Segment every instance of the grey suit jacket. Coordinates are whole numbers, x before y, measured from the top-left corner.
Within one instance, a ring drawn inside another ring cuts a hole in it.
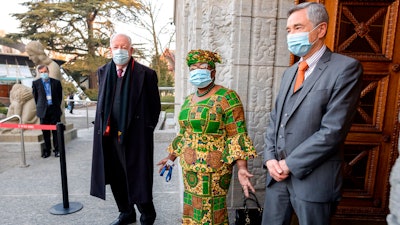
[[[282,115],[283,104],[287,95],[292,93],[291,84],[295,77],[298,65],[293,65],[284,72],[275,106],[270,115],[270,119],[266,134],[266,147],[264,153],[264,165],[267,160],[274,159],[279,160],[276,149],[278,127],[281,123],[281,117],[288,116],[285,126],[285,146],[286,162],[291,172],[290,177],[296,196],[303,200],[315,202],[339,201],[341,194],[342,177],[341,172],[341,154],[339,150],[350,128],[352,119],[355,113],[361,90],[362,65],[356,60],[346,56],[334,53],[327,49],[317,64],[312,73],[303,84],[302,89],[290,113]],[[276,182],[267,174],[267,186],[272,185]]]

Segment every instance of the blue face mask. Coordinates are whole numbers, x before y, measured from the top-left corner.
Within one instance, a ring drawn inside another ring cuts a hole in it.
[[[206,87],[212,82],[211,75],[211,71],[207,69],[197,69],[190,71],[190,76],[189,80],[192,85],[198,88],[202,88]]]
[[[292,34],[288,34],[287,37],[288,50],[293,54],[297,56],[302,57],[308,53],[313,45],[318,39],[317,39],[312,43],[309,42],[309,33],[315,30],[319,25],[315,27],[309,32],[304,32]]]
[[[48,80],[49,78],[49,74],[47,73],[40,73],[41,78],[44,80]]]
[[[124,49],[114,49],[116,50],[112,50],[113,58],[114,63],[117,65],[124,65],[128,63],[130,59],[130,58],[128,50]]]

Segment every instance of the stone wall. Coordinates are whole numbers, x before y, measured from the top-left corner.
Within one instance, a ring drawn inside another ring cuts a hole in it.
[[[216,83],[232,88],[238,92],[245,106],[248,132],[256,147],[259,157],[249,163],[249,170],[255,175],[253,182],[256,188],[258,198],[263,204],[265,188],[265,178],[266,170],[262,168],[262,159],[264,143],[264,136],[270,112],[279,86],[280,78],[284,71],[289,65],[290,57],[286,43],[286,28],[287,10],[296,2],[291,0],[176,0],[175,17],[177,47],[176,52],[176,103],[182,103],[185,96],[194,91],[188,81],[188,70],[185,60],[187,52],[193,49],[201,48],[219,52],[223,60],[223,64],[217,64]],[[391,173],[390,213],[387,218],[389,225],[400,225],[399,199],[400,193],[400,162],[398,159]],[[228,206],[231,213],[234,208],[242,206],[242,192],[235,175],[228,198]],[[178,113],[180,105],[174,110]]]
[[[400,172],[400,158],[398,158],[392,168],[390,176],[390,183],[391,187],[390,192],[389,207],[390,213],[387,217],[387,219],[388,225],[400,225]],[[400,121],[400,115],[399,113],[398,121]],[[398,145],[399,153],[400,151],[400,145]],[[400,142],[400,137],[398,142],[399,144]]]
[[[233,89],[239,93],[245,108],[248,132],[256,147],[259,157],[249,162],[249,169],[255,176],[252,181],[256,188],[258,198],[263,204],[265,185],[265,177],[266,171],[262,166],[262,159],[264,143],[264,135],[274,98],[279,86],[280,76],[289,64],[290,55],[286,47],[286,9],[292,5],[294,1],[284,0],[184,0],[176,0],[175,17],[176,31],[176,71],[175,75],[176,103],[182,103],[184,98],[194,90],[188,81],[188,69],[185,58],[188,51],[200,48],[218,52],[222,57],[222,63],[217,65],[216,83],[220,84]],[[228,198],[228,207],[231,209],[242,205],[242,192],[235,175]],[[175,109],[178,113],[180,105]]]

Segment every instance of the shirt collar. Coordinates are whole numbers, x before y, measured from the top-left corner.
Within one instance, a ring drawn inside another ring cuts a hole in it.
[[[309,67],[306,71],[305,74],[305,79],[308,78],[309,74],[310,76],[311,74],[315,68],[318,62],[326,50],[327,49],[326,45],[324,45],[310,57],[306,60],[307,63]],[[299,62],[303,61],[303,59],[302,57],[299,61]]]
[[[124,76],[127,66],[127,65],[119,69],[122,69],[123,71],[122,70],[122,75],[120,76]],[[116,66],[116,70],[118,73],[118,69]]]

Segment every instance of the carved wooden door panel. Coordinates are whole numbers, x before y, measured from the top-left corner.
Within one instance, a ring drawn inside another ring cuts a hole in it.
[[[375,1],[366,0],[360,1],[326,0],[328,1],[319,1],[326,5],[330,15],[330,24],[328,30],[327,45],[334,51],[359,59],[362,63],[364,68],[363,79],[363,88],[355,119],[350,132],[345,142],[344,151],[345,164],[344,169],[345,173],[343,198],[336,214],[336,218],[353,218],[384,221],[388,211],[389,193],[390,189],[389,178],[392,167],[398,155],[399,124],[398,126],[400,82],[400,37],[399,0]]]

